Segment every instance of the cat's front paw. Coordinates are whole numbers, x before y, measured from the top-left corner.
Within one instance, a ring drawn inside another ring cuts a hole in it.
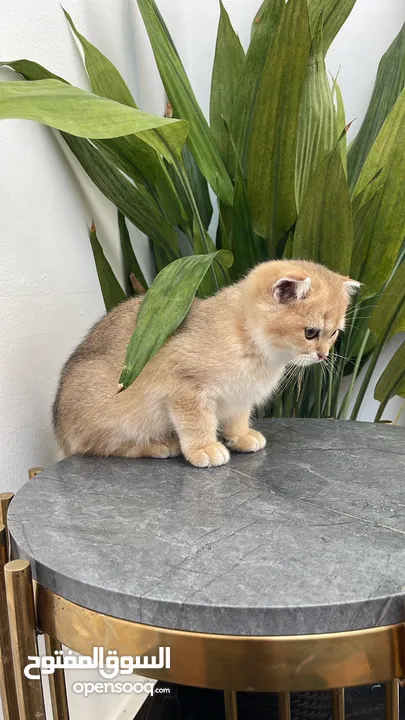
[[[264,448],[266,444],[266,439],[261,433],[252,429],[245,434],[240,436],[226,438],[227,444],[233,451],[247,453],[252,452],[256,452]]]
[[[193,465],[200,468],[219,466],[228,462],[230,457],[229,452],[223,444],[219,442],[215,442],[200,448],[187,451],[185,455],[186,459]]]

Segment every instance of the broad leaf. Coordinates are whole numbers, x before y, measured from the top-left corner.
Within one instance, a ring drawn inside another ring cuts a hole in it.
[[[148,291],[142,304],[138,317],[135,331],[128,346],[124,368],[119,381],[122,387],[126,388],[133,383],[143,370],[146,364],[158,351],[179,326],[189,310],[199,286],[215,259],[225,267],[229,267],[232,262],[232,255],[226,251],[222,250],[208,255],[189,256],[176,260],[161,271]]]
[[[158,11],[154,0],[137,0],[147,30],[161,78],[175,115],[189,121],[189,131],[188,144],[202,172],[220,198],[227,204],[232,204],[233,196],[232,184],[207,122],[198,104],[183,66],[171,39]]]
[[[392,357],[378,381],[375,388],[374,398],[385,405],[393,397],[397,395],[401,397],[405,398],[405,340]]]
[[[345,22],[354,7],[356,0],[308,0],[309,13],[312,31],[316,32],[320,15],[323,13],[323,45],[325,55],[331,43]]]
[[[350,184],[351,188],[355,186],[365,161],[376,138],[383,124],[391,110],[399,95],[405,87],[405,23],[401,30],[382,58],[380,62],[372,95],[367,112],[360,129],[349,150],[348,157],[348,164]]]
[[[193,156],[186,145],[183,150],[182,155],[183,161],[194,197],[197,205],[200,216],[207,230],[212,219],[213,210],[210,198],[207,182],[199,169]],[[191,223],[193,216],[190,210]]]
[[[375,184],[375,194],[370,197],[362,204],[363,194],[358,195],[354,200],[352,204],[353,216],[353,249],[350,273],[350,277],[363,283],[367,276],[368,255],[370,242],[380,205],[380,197],[382,190],[382,185]],[[361,293],[363,299],[371,296],[369,287],[365,284],[362,284]]]
[[[297,146],[295,184],[297,208],[299,209],[302,199],[309,181],[320,162],[333,148],[338,138],[337,134],[334,105],[325,65],[322,49],[322,27],[320,22],[317,34],[313,39],[308,64],[308,70],[303,87],[297,130]]]
[[[137,106],[127,85],[121,75],[111,61],[105,56],[77,30],[69,13],[63,9],[66,18],[74,34],[79,41],[83,49],[86,69],[91,83],[92,91],[97,95],[108,98],[117,102],[136,108]]]
[[[231,118],[234,99],[239,84],[245,56],[241,43],[230,22],[229,16],[220,0],[220,16],[212,76],[210,103],[210,123],[212,132],[223,157],[226,161],[228,150],[228,133],[224,121],[229,125]]]
[[[160,147],[162,141],[158,139],[155,143],[153,134],[144,132],[153,129],[159,129],[162,137],[174,152],[180,153],[186,139],[187,125],[184,121],[172,120],[144,113],[138,110],[84,91],[78,88],[57,80],[41,80],[29,82],[0,82],[0,119],[17,118],[36,121],[79,137],[110,138],[131,134],[143,134],[145,141]]]
[[[160,212],[153,199],[144,188],[137,187],[126,178],[105,155],[92,145],[90,141],[63,133],[62,136],[69,147],[78,159],[86,173],[106,197],[138,228],[158,244],[169,247],[174,254],[178,256],[178,237],[176,231],[167,222]]]
[[[145,279],[134,252],[132,244],[126,223],[125,217],[118,209],[118,223],[119,229],[121,250],[124,267],[124,272],[127,296],[133,294],[134,289],[131,280],[131,275],[134,275],[144,290],[148,287]]]
[[[306,0],[291,0],[284,7],[276,35],[266,59],[258,90],[252,129],[248,173],[248,192],[254,229],[258,234],[269,239],[269,255],[273,256],[278,238],[294,224],[296,216],[296,208],[294,188],[296,153],[296,129],[303,84],[306,74],[310,44],[310,32]]]
[[[120,284],[114,274],[101,246],[97,237],[95,225],[93,224],[90,231],[90,240],[95,262],[100,285],[105,305],[107,311],[111,310],[123,301],[127,299],[125,294]]]
[[[293,243],[293,254],[295,258],[303,258],[324,264],[332,270],[348,276],[351,262],[353,238],[353,229],[350,196],[346,178],[343,169],[339,144],[325,157],[312,177],[305,193],[298,218]]]
[[[386,290],[379,300],[376,310],[370,322],[370,329],[380,340],[384,338],[387,340],[396,333],[405,331],[405,263],[401,263],[394,276],[387,286]]]
[[[255,25],[256,29],[247,52],[239,84],[236,89],[230,126],[232,135],[245,173],[247,168],[247,157],[252,121],[256,103],[257,93],[266,59],[270,51],[281,16],[282,10],[285,4],[284,0],[265,0],[256,17]],[[233,148],[229,148],[228,166],[234,175],[236,173],[237,161],[234,156]]]
[[[404,136],[405,114],[405,90],[403,90],[382,127],[368,155],[354,192],[355,198],[363,192],[363,204],[375,194],[375,187],[371,182],[380,170],[379,183],[382,187],[378,198],[375,221],[370,230],[367,259],[363,272],[363,282],[367,287],[368,294],[372,295],[377,293],[389,276],[395,264],[405,233],[405,149]]]

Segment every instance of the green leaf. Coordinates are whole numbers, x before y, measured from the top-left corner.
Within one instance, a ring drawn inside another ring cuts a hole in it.
[[[234,99],[232,116],[230,126],[231,131],[245,174],[247,167],[247,159],[252,122],[256,103],[258,89],[266,59],[271,49],[284,5],[284,0],[265,0],[257,15],[255,25],[256,29],[247,52],[244,65]],[[236,171],[236,164],[233,149],[229,147],[228,165],[234,175]]]
[[[239,165],[236,178],[234,204],[232,210],[231,241],[231,245],[234,255],[234,263],[232,267],[232,276],[234,280],[238,280],[250,270],[258,261],[255,238],[252,229],[252,224],[245,183],[241,168]]]
[[[323,13],[323,49],[325,55],[331,43],[345,22],[354,7],[356,0],[308,0],[308,5],[311,27],[313,32],[316,32],[320,15]]]
[[[184,121],[166,119],[151,115],[82,90],[57,80],[41,80],[29,82],[0,82],[0,119],[17,118],[36,121],[79,137],[103,138],[116,137],[131,134],[142,135],[148,144],[154,143],[160,148],[161,140],[153,141],[154,135],[144,132],[154,128],[159,129],[162,136],[173,151],[180,153],[186,139],[187,125]]]
[[[372,95],[367,112],[360,129],[349,150],[348,157],[348,165],[351,189],[355,186],[365,161],[376,138],[383,124],[400,94],[405,86],[405,23],[396,38],[383,56],[380,62]]]
[[[368,269],[368,256],[370,241],[380,204],[381,200],[380,196],[382,191],[382,186],[376,184],[375,189],[375,194],[368,198],[367,201],[362,203],[363,197],[362,193],[357,196],[352,203],[353,217],[353,249],[350,273],[350,277],[363,283],[366,278]],[[361,296],[364,299],[370,296],[370,290],[367,284],[363,284],[361,290]]]
[[[121,251],[123,260],[127,296],[133,295],[133,288],[130,277],[133,274],[145,290],[148,286],[145,279],[134,252],[130,237],[126,223],[125,217],[118,209],[118,222],[120,238]]]
[[[340,88],[336,78],[333,81],[332,91],[336,101],[336,120],[337,138],[340,138],[340,145],[343,167],[347,178],[348,173],[347,162],[347,136],[345,111],[344,102]]]
[[[141,307],[138,317],[135,331],[128,346],[125,363],[119,382],[125,388],[132,384],[143,370],[146,364],[158,351],[179,326],[189,311],[198,287],[215,259],[225,267],[229,267],[232,262],[232,255],[226,251],[222,250],[208,255],[189,256],[176,260],[161,271],[155,279],[147,293]]]
[[[322,32],[321,17],[317,34],[312,42],[311,50],[308,63],[308,69],[303,88],[297,128],[297,140],[295,186],[296,201],[299,208],[309,181],[320,162],[334,147],[338,137],[336,128],[335,111],[332,95],[327,75],[322,49]]]
[[[182,153],[183,161],[194,197],[197,205],[200,216],[206,229],[208,229],[212,217],[213,211],[212,204],[210,198],[207,181],[200,171],[193,156],[186,145]],[[190,208],[190,217],[192,223],[193,214]]]
[[[304,196],[297,222],[293,244],[293,253],[295,258],[303,258],[324,264],[331,269],[344,275],[348,275],[350,269],[353,239],[353,229],[350,196],[348,187],[342,164],[339,144],[326,156],[310,180],[307,190]]]
[[[93,224],[90,233],[90,240],[95,262],[100,285],[105,305],[107,311],[111,310],[127,298],[120,284],[115,276],[109,263],[105,256],[102,248],[97,237],[95,225]]]
[[[274,41],[267,56],[258,91],[252,128],[248,174],[248,192],[254,229],[258,234],[269,239],[269,255],[273,256],[277,241],[283,233],[291,227],[296,217],[296,208],[294,187],[296,152],[296,132],[301,95],[307,67],[310,44],[310,33],[306,0],[290,0],[284,8]]]
[[[108,98],[117,102],[136,108],[137,106],[127,85],[119,72],[110,60],[105,56],[77,30],[69,13],[62,8],[66,18],[74,34],[79,41],[83,49],[86,69],[91,83],[92,91],[97,95]]]
[[[224,123],[224,118],[228,125],[230,124],[234,99],[239,83],[245,57],[244,51],[239,39],[232,26],[229,16],[220,0],[220,16],[212,76],[210,103],[210,123],[212,132],[222,156],[226,161],[228,152],[228,133]]]
[[[362,279],[369,295],[376,294],[388,278],[394,266],[405,235],[405,147],[404,138],[405,112],[405,90],[403,90],[382,127],[368,155],[354,192],[354,198],[363,193],[362,205],[375,195],[375,185],[371,182],[380,171],[379,182],[382,186],[375,208],[375,222],[371,225],[368,246],[367,261],[363,267]]]
[[[405,340],[400,346],[391,359],[380,377],[375,387],[374,398],[385,405],[392,397],[396,396],[405,397]]]
[[[16,61],[0,61],[0,67],[9,67],[21,75],[28,80],[38,80],[53,79],[68,84],[66,80],[57,75],[54,74],[38,63],[25,59],[21,59]]]
[[[189,131],[188,144],[202,172],[220,198],[226,203],[231,205],[233,200],[233,187],[207,122],[197,102],[186,73],[166,28],[156,7],[154,0],[137,0],[147,30],[161,78],[170,102],[173,108],[175,116],[183,118],[189,122]]]
[[[63,133],[64,140],[75,155],[90,178],[107,198],[139,229],[160,245],[169,247],[175,255],[178,255],[178,237],[176,231],[167,222],[146,190],[131,183],[109,159],[88,140],[83,139]]]
[[[405,263],[402,263],[391,280],[388,284],[385,291],[379,300],[378,304],[369,326],[371,331],[377,336],[379,340],[383,339],[387,340],[396,333],[405,331]]]

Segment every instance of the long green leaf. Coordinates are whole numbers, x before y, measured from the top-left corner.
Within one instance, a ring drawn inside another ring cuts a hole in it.
[[[181,225],[186,218],[185,212],[181,204],[180,200],[161,158],[155,150],[135,135],[93,141],[114,164],[137,183],[141,183],[158,198],[163,209],[168,222],[172,225]],[[5,63],[29,81],[55,78],[65,82],[62,78],[58,78],[41,65],[25,60],[21,60],[10,63]],[[80,154],[77,143],[75,153],[80,162]],[[174,236],[173,231],[169,231],[173,242]],[[156,210],[154,206],[152,212],[154,219]]]
[[[401,263],[394,276],[387,286],[386,290],[380,299],[374,314],[370,322],[370,330],[377,336],[379,340],[387,340],[396,333],[405,331],[405,263]]]
[[[404,398],[405,396],[405,340],[400,346],[391,359],[380,377],[375,387],[374,398],[385,405],[393,397],[397,395]]]
[[[91,82],[92,91],[97,95],[108,98],[117,102],[136,108],[137,106],[127,85],[119,72],[110,60],[105,56],[77,30],[69,13],[63,9],[66,18],[74,34],[79,41],[83,49],[86,69]]]
[[[212,76],[210,103],[210,123],[212,132],[223,158],[227,160],[228,150],[228,133],[224,121],[229,125],[231,121],[233,102],[239,83],[245,57],[244,51],[237,35],[233,28],[228,15],[221,0],[220,1],[220,16]]]
[[[355,186],[367,156],[383,124],[391,110],[399,95],[405,87],[405,23],[396,38],[383,56],[380,62],[372,95],[367,112],[360,129],[349,150],[348,157],[348,165],[351,189]]]
[[[313,39],[308,64],[308,70],[303,87],[297,129],[297,143],[295,185],[297,207],[299,208],[309,180],[322,159],[332,150],[338,138],[335,117],[335,110],[325,65],[322,48],[322,32],[321,17],[317,34]]]
[[[323,13],[323,43],[324,53],[325,55],[331,43],[350,14],[355,4],[356,0],[308,0],[309,13],[312,31],[316,32],[320,15]]]
[[[95,262],[100,285],[105,305],[107,311],[111,310],[127,298],[120,284],[115,276],[100,244],[96,232],[94,222],[90,231],[90,240]]]
[[[315,172],[310,181],[302,203],[297,222],[293,243],[293,254],[295,258],[306,258],[324,264],[334,271],[347,275],[350,270],[353,240],[353,229],[350,196],[346,178],[343,169],[339,144],[326,156]]]
[[[340,146],[343,166],[346,176],[348,175],[347,158],[347,143],[345,107],[341,90],[336,78],[333,81],[332,91],[336,102],[336,122],[337,138],[340,138]]]
[[[199,169],[193,156],[185,144],[182,154],[183,161],[189,180],[190,184],[198,209],[201,218],[206,229],[208,229],[213,213],[213,208],[211,203],[207,181]],[[191,224],[193,215],[190,209]]]
[[[231,245],[234,255],[234,263],[232,267],[232,276],[234,280],[238,280],[250,270],[259,261],[255,239],[252,229],[252,224],[245,183],[241,167],[239,166],[237,172],[234,203],[232,210]]]
[[[137,227],[157,243],[170,248],[174,254],[178,256],[178,237],[176,231],[167,222],[148,193],[143,188],[138,188],[129,181],[102,152],[95,148],[90,141],[63,133],[64,140],[75,155],[90,178],[109,200]]]
[[[376,185],[375,194],[368,198],[366,202],[362,204],[362,194],[358,195],[354,200],[352,204],[353,214],[353,249],[350,276],[351,277],[363,283],[367,277],[368,267],[367,269],[369,247],[381,200],[380,196],[382,191],[382,185]],[[370,290],[366,284],[362,285],[361,294],[363,299],[370,297]]]
[[[264,66],[274,40],[284,4],[284,0],[265,0],[256,17],[255,27],[256,29],[247,52],[239,84],[236,89],[230,126],[232,135],[245,173],[247,168],[247,161],[252,121],[256,104],[257,94]],[[233,147],[229,148],[228,166],[231,170],[232,174],[236,173],[237,161],[234,156]]]
[[[310,34],[307,5],[306,0],[290,0],[284,8],[274,41],[267,56],[258,91],[252,128],[248,175],[248,192],[254,229],[261,236],[269,238],[269,256],[273,255],[277,242],[281,235],[291,227],[296,217],[296,208],[294,188],[296,151],[296,130],[303,83],[306,75],[310,44]]]
[[[186,139],[188,125],[184,121],[165,119],[145,113],[138,110],[84,91],[78,88],[57,80],[40,80],[29,82],[0,82],[0,119],[15,118],[33,120],[79,137],[103,138],[116,137],[131,134],[144,134],[145,141],[150,144],[154,143],[154,135],[144,131],[158,128],[173,152],[180,153]],[[161,141],[155,143],[160,147]]]
[[[375,220],[370,230],[367,259],[363,272],[363,282],[366,286],[368,295],[376,294],[389,276],[395,264],[405,233],[405,149],[404,136],[405,114],[405,90],[403,90],[382,127],[368,155],[354,192],[354,198],[363,193],[363,204],[369,200],[375,193],[373,178],[381,171],[379,179],[382,189],[378,197]]]
[[[229,267],[232,262],[232,255],[226,251],[222,250],[215,253],[199,256],[195,255],[178,259],[162,270],[156,278],[147,293],[141,307],[138,317],[135,331],[128,346],[124,368],[119,381],[122,388],[127,388],[140,374],[149,360],[155,355],[165,342],[177,329],[185,317],[191,305],[198,287],[214,261],[220,262],[224,267]]]
[[[126,223],[125,217],[118,209],[118,223],[120,238],[121,251],[123,260],[127,296],[132,295],[134,290],[131,280],[132,273],[145,290],[148,286],[137,259],[134,251]]]
[[[186,73],[165,26],[162,21],[154,0],[137,0],[152,47],[161,78],[175,115],[189,121],[189,131],[188,144],[202,172],[220,198],[231,206],[233,198],[233,187],[207,122],[197,102]]]

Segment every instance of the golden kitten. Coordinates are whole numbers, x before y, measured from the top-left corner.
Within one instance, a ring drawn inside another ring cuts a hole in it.
[[[116,394],[118,380],[123,366],[127,346],[133,332],[142,299],[136,298],[127,301],[109,313],[96,325],[73,353],[63,370],[54,407],[54,424],[58,439],[66,454],[90,454],[102,456],[150,457],[163,458],[182,454],[196,467],[219,466],[229,461],[229,449],[240,452],[255,452],[265,447],[265,438],[249,426],[252,408],[261,403],[275,391],[287,367],[293,365],[303,366],[324,361],[344,324],[350,296],[359,284],[320,265],[303,261],[273,261],[259,265],[237,284],[225,288],[213,297],[195,301],[182,325],[146,366],[140,376],[126,391]],[[218,434],[222,436],[225,444],[218,441]]]

